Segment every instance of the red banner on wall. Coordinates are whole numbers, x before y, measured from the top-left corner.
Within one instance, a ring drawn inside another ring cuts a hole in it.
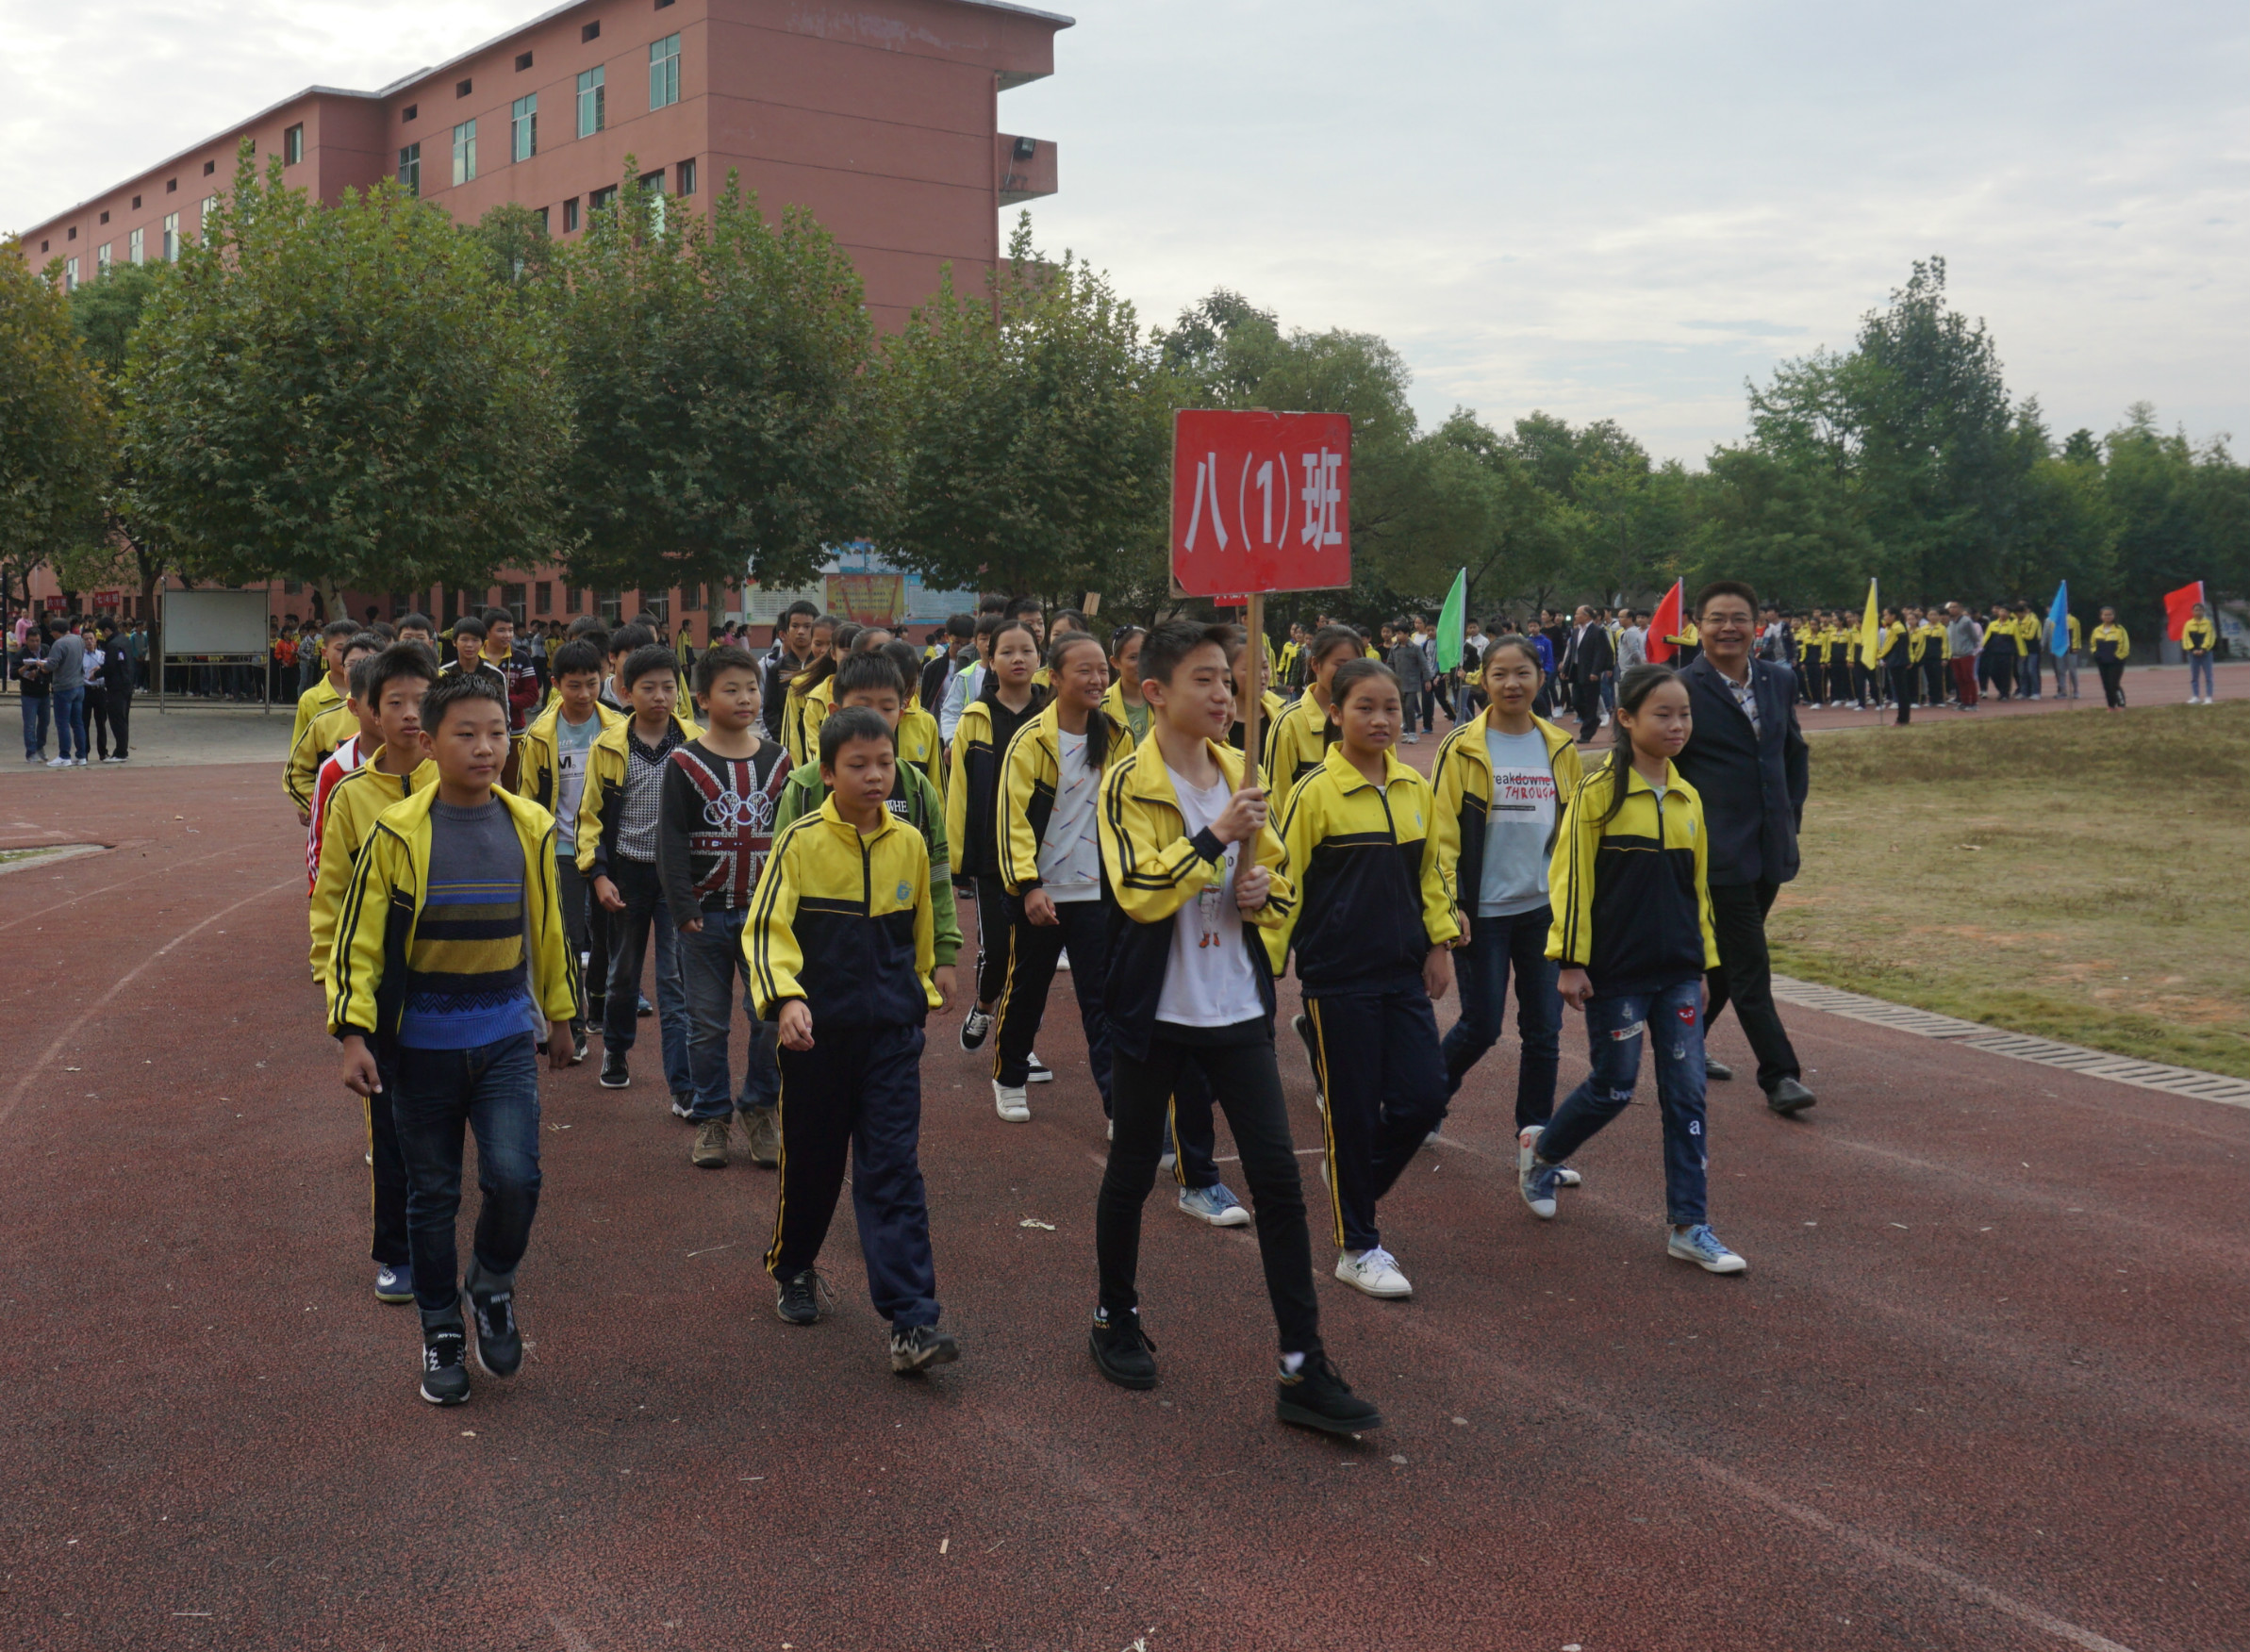
[[[906,610],[906,576],[902,573],[836,573],[825,575],[828,608],[833,613],[863,625],[897,626]]]
[[[1281,591],[1335,588],[1350,585],[1349,528],[1350,421],[1341,414],[1185,409],[1175,414],[1170,560],[1175,594],[1212,598]]]

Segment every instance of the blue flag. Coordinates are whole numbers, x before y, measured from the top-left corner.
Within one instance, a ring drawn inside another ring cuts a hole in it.
[[[2066,580],[2060,583],[2050,609],[2047,623],[2047,652],[2051,653],[2068,653],[2070,647],[2070,619]]]

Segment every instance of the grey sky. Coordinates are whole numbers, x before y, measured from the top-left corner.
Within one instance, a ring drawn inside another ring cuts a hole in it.
[[[1299,324],[1382,333],[1407,356],[1425,421],[1462,402],[1499,423],[1537,405],[1577,420],[1613,416],[1661,454],[1693,459],[1743,430],[1742,381],[1787,355],[1847,342],[1856,319],[1930,252],[1947,256],[1955,302],[1993,325],[2015,393],[2037,392],[2055,429],[2109,428],[2136,398],[2199,436],[2250,428],[2250,9],[2187,0],[2097,5],[1670,3],[1341,5],[1331,0],[1046,0],[1081,20],[1059,38],[1055,77],[1002,95],[1002,125],[1060,141],[1063,190],[1034,215],[1041,244],[1088,256],[1154,321],[1224,284]],[[11,50],[0,64],[0,224],[30,223],[309,82],[373,87],[528,19],[539,1],[140,0],[84,8],[0,0]]]

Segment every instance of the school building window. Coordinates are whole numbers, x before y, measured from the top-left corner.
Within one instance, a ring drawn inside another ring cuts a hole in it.
[[[576,81],[577,119],[578,136],[582,139],[598,134],[605,129],[605,68],[597,67],[578,74]]]
[[[511,107],[511,152],[514,162],[522,162],[536,155],[538,146],[538,99],[536,92],[515,100]]]
[[[286,165],[300,163],[304,157],[304,127],[301,123],[285,129],[283,140],[283,157]]]
[[[211,225],[212,216],[219,198],[215,194],[204,197],[198,206],[198,227],[199,235],[207,236]]]
[[[144,232],[142,228],[136,227],[128,233],[128,260],[131,264],[140,265],[144,262]]]
[[[398,181],[410,195],[418,197],[420,193],[421,173],[421,144],[417,142],[400,148],[397,175]]]
[[[476,121],[472,119],[453,127],[453,183],[457,186],[475,179],[476,173]]]
[[[543,617],[553,612],[553,598],[554,586],[553,582],[542,581],[537,583],[535,589],[535,612]]]
[[[578,587],[565,587],[565,613],[575,616],[582,612],[582,590]]]
[[[96,275],[106,274],[109,270],[112,259],[112,243],[106,242],[96,250]]]
[[[580,226],[580,203],[578,197],[571,197],[563,202],[563,230],[567,233],[575,232]]]
[[[677,103],[680,98],[679,62],[680,58],[680,36],[675,34],[650,44],[650,107],[652,111]]]
[[[176,261],[180,254],[179,213],[174,212],[163,217],[161,227],[161,256],[165,262]]]
[[[502,586],[502,604],[511,612],[517,624],[521,625],[526,618],[527,586],[523,584],[508,584]]]
[[[691,196],[697,191],[697,162],[693,158],[678,163],[676,193],[681,196]]]
[[[598,211],[614,205],[618,192],[618,186],[612,185],[590,192],[587,198],[588,210]]]
[[[78,283],[79,262],[77,256],[71,256],[65,259],[64,284],[66,291],[74,290]]]

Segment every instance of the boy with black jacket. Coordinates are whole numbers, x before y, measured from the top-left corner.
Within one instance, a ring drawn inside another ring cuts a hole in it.
[[[782,746],[758,735],[761,697],[758,663],[742,649],[722,643],[704,650],[694,667],[694,693],[705,716],[703,735],[671,752],[663,775],[657,843],[658,877],[680,942],[696,1135],[690,1161],[699,1167],[725,1167],[736,1101],[731,1088],[728,1048],[737,968],[748,987],[748,966],[741,946],[742,929],[774,834],[776,803],[790,773]],[[779,1133],[775,1115],[779,1085],[769,1031],[753,1011],[746,1074],[738,1104],[753,1163],[769,1167],[779,1160]]]
[[[1222,1100],[1252,1198],[1267,1291],[1282,1335],[1277,1412],[1283,1421],[1344,1434],[1380,1427],[1377,1409],[1354,1395],[1322,1351],[1304,1200],[1273,1049],[1274,983],[1265,946],[1245,927],[1274,928],[1285,920],[1293,899],[1282,841],[1268,823],[1265,791],[1243,785],[1244,758],[1221,743],[1235,715],[1227,628],[1173,620],[1151,631],[1141,652],[1142,692],[1152,711],[1150,736],[1109,768],[1102,784],[1098,825],[1104,871],[1117,901],[1103,999],[1111,1032],[1115,1133],[1095,1216],[1100,1294],[1090,1336],[1091,1354],[1104,1376],[1124,1388],[1148,1389],[1157,1381],[1152,1345],[1140,1328],[1136,1281],[1142,1208],[1154,1183],[1168,1102],[1183,1066],[1199,1061]]]

